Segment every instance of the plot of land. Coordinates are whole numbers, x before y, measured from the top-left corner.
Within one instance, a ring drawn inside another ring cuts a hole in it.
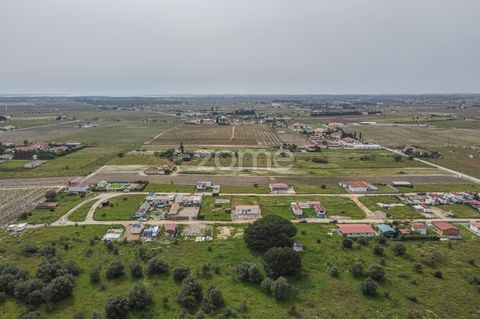
[[[105,221],[126,220],[132,220],[134,217],[134,215],[138,208],[145,200],[145,195],[141,194],[135,194],[133,195],[124,195],[112,198],[109,201],[109,206],[105,207],[99,207],[95,210],[94,217],[95,220]]]
[[[446,212],[451,212],[455,218],[480,218],[480,212],[477,210],[467,205],[457,204],[450,204],[446,205],[443,205],[439,206],[440,208]]]
[[[410,206],[396,206],[389,208],[381,208],[377,203],[392,204],[399,204],[402,202],[394,196],[363,196],[358,199],[373,212],[377,211],[381,211],[386,212],[388,218],[397,219],[411,219],[422,218],[422,215]]]
[[[197,146],[200,145],[243,146],[270,145],[277,145],[279,144],[275,134],[268,126],[264,125],[182,125],[169,130],[160,135],[150,143],[153,145],[167,145],[178,146],[181,142],[185,145]]]

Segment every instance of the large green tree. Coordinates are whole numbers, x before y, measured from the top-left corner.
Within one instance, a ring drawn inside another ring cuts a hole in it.
[[[260,251],[266,251],[273,247],[292,247],[293,243],[293,238],[297,232],[296,227],[288,220],[276,215],[269,215],[256,221],[246,229],[244,239],[247,245],[252,249]]]

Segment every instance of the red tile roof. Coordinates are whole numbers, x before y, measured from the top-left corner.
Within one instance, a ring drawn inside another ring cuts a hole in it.
[[[351,181],[353,182],[348,182],[348,185],[353,188],[368,187],[369,187],[369,183],[368,183],[364,181]]]
[[[370,225],[366,224],[340,224],[336,226],[340,232],[344,234],[350,234],[363,233],[361,234],[368,233],[374,233],[374,230]]]
[[[420,223],[412,223],[411,226],[416,229],[425,229],[427,228],[426,224]]]
[[[442,231],[453,229],[455,230],[459,230],[458,228],[451,224],[447,222],[439,221],[435,221],[431,223],[437,228]]]

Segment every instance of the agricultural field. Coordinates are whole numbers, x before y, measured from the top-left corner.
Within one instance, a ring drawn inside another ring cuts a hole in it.
[[[434,149],[441,154],[440,158],[434,159],[430,159],[431,162],[440,165],[451,168],[466,174],[480,178],[480,147],[443,147]]]
[[[277,130],[277,134],[280,141],[284,144],[294,144],[300,147],[303,147],[307,145],[313,145],[313,143],[304,136],[291,130],[286,128],[282,129],[284,128]]]
[[[22,189],[15,189],[1,188],[0,186],[0,226],[14,220],[21,214],[25,212],[29,212],[35,208],[37,202],[41,200],[48,189],[47,187],[42,187]]]
[[[383,196],[363,196],[358,199],[373,212],[377,211],[381,211],[386,212],[388,218],[397,219],[413,219],[422,218],[422,215],[410,206],[397,206],[389,208],[382,208],[376,204],[378,203],[391,204],[400,204],[401,202],[397,197],[388,195]]]
[[[66,313],[79,317],[91,318],[94,312],[102,314],[109,295],[127,295],[134,283],[142,282],[153,295],[153,304],[146,312],[130,311],[130,318],[149,318],[178,317],[183,311],[176,298],[181,286],[172,277],[172,269],[179,266],[188,266],[193,273],[197,272],[204,291],[214,284],[219,288],[225,298],[225,306],[241,316],[259,319],[271,319],[273,314],[290,319],[293,311],[296,318],[315,318],[320,313],[327,318],[477,318],[480,314],[477,304],[478,292],[468,282],[471,276],[479,274],[477,266],[469,262],[478,250],[478,237],[452,243],[442,242],[405,242],[407,256],[397,256],[392,253],[392,243],[388,241],[384,247],[384,256],[377,256],[372,253],[373,240],[364,245],[354,242],[354,249],[342,249],[342,237],[331,232],[334,226],[299,224],[296,237],[305,247],[301,254],[303,270],[301,276],[288,278],[289,282],[297,287],[298,293],[289,301],[278,301],[262,292],[258,285],[243,283],[235,277],[235,268],[244,261],[256,263],[262,270],[263,259],[261,254],[250,251],[241,238],[216,239],[212,242],[195,242],[191,240],[181,240],[174,245],[167,241],[158,241],[140,245],[134,242],[115,244],[116,254],[94,239],[103,235],[109,226],[90,226],[34,229],[11,237],[0,231],[2,246],[0,265],[13,264],[34,274],[41,260],[38,255],[28,256],[22,255],[22,247],[33,245],[37,247],[55,244],[57,258],[64,263],[72,260],[83,270],[75,280],[74,295],[63,302],[52,305],[48,311],[48,318],[63,319]],[[377,297],[364,297],[359,289],[364,277],[354,278],[350,270],[354,261],[359,261],[366,270],[371,264],[384,264],[386,280],[379,282]],[[169,272],[163,275],[147,276],[137,279],[131,278],[128,266],[135,261],[145,268],[147,263],[138,257],[140,246],[148,253],[160,256],[169,266]],[[7,318],[17,318],[25,307],[8,296],[2,305],[2,317]],[[114,261],[121,261],[126,266],[126,274],[116,279],[107,279],[105,275],[107,267]],[[95,266],[100,268],[100,284],[90,283],[90,272]],[[202,276],[202,267],[209,264],[218,268],[217,272],[211,270]],[[421,263],[423,268],[422,272],[414,272],[412,263]],[[339,275],[335,278],[329,274],[335,266]],[[433,272],[442,272],[442,279],[436,278]],[[433,264],[426,262],[432,259],[437,261]],[[41,311],[46,313],[47,309],[42,306]]]
[[[173,184],[155,184],[149,183],[144,189],[145,192],[174,192],[187,193],[191,193],[195,191],[195,186],[191,185]]]
[[[402,193],[426,192],[464,192],[469,191],[476,192],[480,192],[480,184],[465,184],[460,183],[456,184],[418,184],[411,187],[396,187]]]
[[[181,142],[187,146],[211,145],[230,146],[253,146],[278,145],[278,141],[274,132],[267,125],[221,125],[217,126],[207,125],[181,125],[166,131],[157,137],[149,144],[154,145],[165,145],[178,146]]]
[[[94,220],[103,221],[114,221],[118,220],[123,221],[128,220],[132,220],[136,211],[141,204],[145,201],[145,194],[132,194],[130,195],[123,195],[115,197],[109,199],[109,206],[105,207],[98,207],[95,211],[93,217]]]

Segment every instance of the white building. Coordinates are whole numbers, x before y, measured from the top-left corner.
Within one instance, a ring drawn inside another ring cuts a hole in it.
[[[261,216],[261,210],[259,205],[239,205],[235,206],[235,217],[240,218],[256,218]]]
[[[469,226],[470,230],[471,230],[477,234],[480,235],[480,221],[471,221]]]

